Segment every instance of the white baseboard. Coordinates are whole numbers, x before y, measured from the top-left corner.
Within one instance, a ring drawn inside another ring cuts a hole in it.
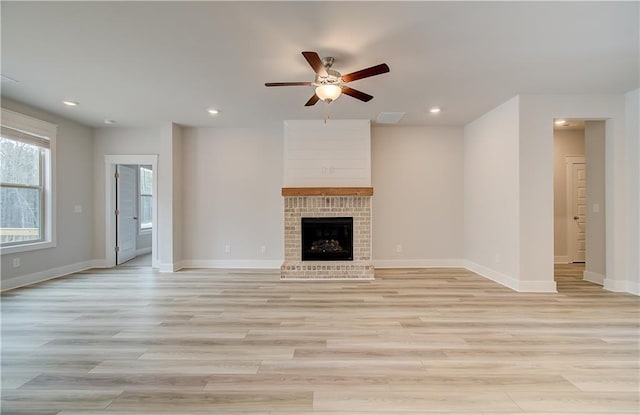
[[[640,283],[629,281],[627,281],[627,292],[628,292],[637,296],[640,296]]]
[[[627,281],[622,280],[624,281],[615,280],[611,278],[606,278],[606,276],[603,282],[603,288],[609,291],[616,292],[626,292],[627,290]]]
[[[258,269],[280,269],[280,268],[284,260],[186,260],[182,262],[182,268],[235,268]]]
[[[515,291],[519,291],[519,281],[514,278],[471,261],[465,261],[465,268],[488,279],[489,279]]]
[[[625,292],[639,296],[640,296],[640,283],[625,280],[621,281],[605,277],[604,281],[603,288],[609,291],[616,292]]]
[[[5,291],[38,283],[89,269],[99,267],[101,261],[97,260],[90,260],[50,269],[30,274],[12,278],[2,281],[2,285],[0,291]]]
[[[95,268],[110,268],[110,267],[105,259],[101,259],[99,260],[95,260],[91,261],[92,263],[92,267]]]
[[[604,275],[589,271],[583,271],[583,280],[600,285],[604,285],[605,276]]]
[[[175,272],[183,268],[181,261],[176,263],[160,263],[158,266],[158,272],[163,273],[170,273]]]
[[[283,262],[282,260],[185,260],[173,263],[163,263],[159,264],[158,271],[162,273],[167,273],[176,272],[182,269],[200,268],[217,269],[280,269]]]
[[[385,269],[386,268],[461,268],[465,268],[465,261],[461,259],[384,259],[382,260],[374,260],[372,261],[375,268]]]
[[[466,261],[467,265],[466,268],[471,271],[511,289],[519,292],[536,293],[557,293],[557,287],[555,281],[520,281],[512,277],[489,268],[470,261]]]
[[[554,263],[557,264],[566,264],[570,263],[569,257],[567,256],[555,256],[554,259]]]
[[[152,252],[152,248],[150,247],[145,247],[136,250],[136,256],[147,254]]]

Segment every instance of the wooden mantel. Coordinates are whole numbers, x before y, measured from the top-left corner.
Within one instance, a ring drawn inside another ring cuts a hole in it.
[[[373,187],[287,187],[282,189],[282,196],[356,196],[373,196]]]

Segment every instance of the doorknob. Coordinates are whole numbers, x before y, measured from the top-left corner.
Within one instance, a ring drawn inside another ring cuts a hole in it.
[[[138,217],[134,216],[133,219],[134,220],[138,220]],[[577,217],[574,218],[577,219]]]
[[[579,216],[574,216],[573,219],[575,220],[579,220]]]

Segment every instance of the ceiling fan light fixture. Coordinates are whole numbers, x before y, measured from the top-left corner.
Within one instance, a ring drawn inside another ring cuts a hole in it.
[[[361,79],[383,74],[390,71],[388,65],[384,63],[347,74],[343,76],[339,71],[332,69],[334,59],[330,57],[321,58],[316,52],[310,51],[303,51],[302,54],[313,70],[315,74],[315,80],[312,82],[273,82],[264,83],[266,87],[295,86],[311,86],[315,87],[315,94],[305,103],[305,107],[309,107],[314,105],[320,100],[329,103],[337,99],[343,94],[364,102],[369,102],[373,96],[353,88],[346,85],[347,83]]]
[[[333,84],[324,84],[319,86],[315,90],[315,94],[322,100],[329,103],[337,99],[341,95],[342,91],[341,87],[337,85]]]

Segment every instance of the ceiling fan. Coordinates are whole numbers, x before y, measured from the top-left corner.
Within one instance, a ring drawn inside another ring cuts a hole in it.
[[[330,103],[336,99],[343,93],[359,100],[367,102],[373,98],[373,96],[347,86],[344,84],[357,80],[386,73],[390,71],[388,65],[384,63],[344,75],[332,68],[334,61],[334,57],[326,57],[322,60],[316,52],[308,51],[304,51],[302,54],[310,65],[316,74],[314,82],[285,82],[265,83],[266,87],[283,86],[315,86],[315,93],[307,102],[304,106],[313,106],[320,100]]]

